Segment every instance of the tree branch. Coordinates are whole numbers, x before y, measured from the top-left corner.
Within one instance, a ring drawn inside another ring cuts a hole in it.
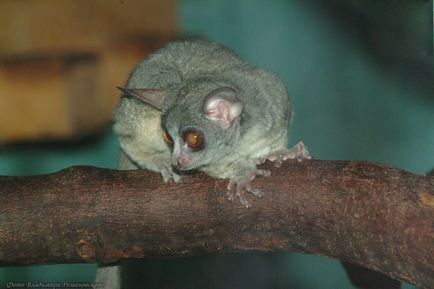
[[[388,166],[364,162],[315,160],[301,162],[287,161],[278,170],[268,163],[262,167],[273,170],[270,178],[257,178],[253,184],[264,192],[263,199],[247,196],[253,208],[246,209],[237,201],[229,203],[226,197],[227,180],[216,180],[200,173],[186,177],[182,184],[163,184],[160,175],[146,171],[119,171],[86,167],[74,167],[49,175],[22,177],[0,177],[0,265],[11,265],[90,262],[107,263],[126,258],[185,256],[205,253],[255,250],[264,251],[295,251],[327,256],[382,272],[394,278],[407,281],[423,288],[433,288],[434,280],[433,250],[434,196],[434,177],[416,175]]]

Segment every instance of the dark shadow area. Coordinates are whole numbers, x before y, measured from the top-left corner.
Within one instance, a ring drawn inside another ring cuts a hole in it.
[[[172,259],[160,259],[140,261],[141,260],[130,260],[124,263],[123,272],[126,282],[125,288],[168,289],[177,289],[192,288],[211,289],[244,288],[245,284],[249,284],[249,289],[265,289],[280,288],[278,285],[279,263],[280,265],[278,253],[251,253],[237,254],[229,254],[202,256]],[[291,288],[308,289],[298,283],[286,284]]]
[[[363,48],[364,53],[377,63],[385,68],[385,72],[399,78],[403,81],[409,82],[423,94],[414,94],[414,97],[423,97],[434,102],[434,71],[433,50],[432,1],[423,0],[407,1],[394,0],[390,1],[364,1],[360,0],[348,1],[339,1],[333,0],[315,2],[307,1],[303,4],[329,18],[330,21],[335,23],[336,29],[340,33],[342,38],[355,43],[358,47]]]

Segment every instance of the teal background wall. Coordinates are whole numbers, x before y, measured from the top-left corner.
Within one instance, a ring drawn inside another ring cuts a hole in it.
[[[266,68],[276,73],[287,86],[295,111],[290,137],[291,145],[303,139],[316,159],[340,159],[367,160],[389,164],[416,173],[424,173],[434,167],[434,103],[432,87],[419,72],[419,56],[424,59],[423,51],[426,35],[432,40],[432,31],[427,34],[423,27],[431,25],[432,9],[426,14],[426,6],[411,6],[405,14],[396,14],[397,27],[403,21],[410,23],[401,34],[383,33],[392,37],[392,48],[380,53],[367,44],[367,38],[358,28],[358,22],[351,19],[353,14],[343,19],[329,8],[340,1],[323,1],[209,0],[182,0],[179,7],[180,24],[185,34],[199,36],[220,42],[233,49],[246,61]],[[210,269],[220,266],[234,266],[234,277],[246,283],[232,284],[222,288],[352,288],[339,263],[333,260],[315,256],[295,254],[250,254],[246,256],[224,256],[213,259]],[[91,165],[114,168],[116,164],[118,145],[111,131],[107,130],[94,138],[77,143],[58,145],[27,145],[0,147],[0,175],[44,174],[73,165]],[[57,265],[0,269],[0,287],[11,281],[37,280],[46,281],[92,281],[96,266],[92,265]],[[373,7],[363,6],[360,1],[348,1],[356,11],[378,15],[384,20],[395,10],[394,6],[384,17]],[[374,16],[374,31],[381,35],[381,29],[388,29],[387,22],[377,22]],[[416,64],[407,69],[404,64],[414,60]],[[193,258],[188,265],[203,264]],[[402,43],[411,43],[416,42],[410,48]],[[212,274],[202,268],[201,274]],[[236,268],[251,263],[251,268],[242,267]],[[432,64],[432,55],[427,62]],[[414,288],[407,284],[403,288]],[[400,54],[403,49],[407,54]]]

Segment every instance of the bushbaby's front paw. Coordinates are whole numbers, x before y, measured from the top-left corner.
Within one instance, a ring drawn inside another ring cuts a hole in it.
[[[246,200],[245,196],[245,192],[248,192],[252,194],[257,197],[262,197],[262,192],[256,188],[252,187],[251,183],[256,176],[269,176],[271,171],[256,169],[256,168],[250,171],[249,171],[244,175],[240,177],[237,177],[230,179],[227,189],[229,189],[227,193],[229,201],[232,201],[234,198],[234,188],[235,186],[235,193],[241,203],[247,208],[251,207],[250,203]]]
[[[181,182],[179,181],[183,178],[182,177],[174,172],[172,167],[170,166],[166,166],[162,168],[161,173],[162,176],[165,183],[167,183],[171,181],[173,181],[176,183]]]
[[[289,150],[285,150],[277,152],[265,157],[265,160],[273,161],[275,167],[280,167],[283,161],[290,159],[295,159],[299,161],[301,161],[307,159],[312,159],[312,157],[306,147],[302,141],[298,143],[293,147]]]

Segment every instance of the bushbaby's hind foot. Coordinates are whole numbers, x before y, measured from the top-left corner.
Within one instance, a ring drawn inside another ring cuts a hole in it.
[[[276,152],[270,155],[265,157],[263,161],[267,160],[272,161],[274,162],[274,166],[276,167],[280,167],[283,161],[290,159],[296,159],[297,161],[301,161],[307,159],[312,159],[312,157],[306,147],[302,141],[298,143],[293,147],[289,150],[284,150]]]
[[[237,177],[230,179],[227,189],[229,189],[227,193],[229,201],[232,201],[234,198],[234,188],[236,185],[235,192],[237,197],[241,203],[243,205],[247,208],[251,207],[250,203],[246,200],[245,196],[245,192],[248,192],[259,198],[262,197],[262,192],[256,188],[252,187],[251,183],[256,176],[269,176],[271,171],[256,169],[256,168],[249,171],[245,174],[243,176]]]

